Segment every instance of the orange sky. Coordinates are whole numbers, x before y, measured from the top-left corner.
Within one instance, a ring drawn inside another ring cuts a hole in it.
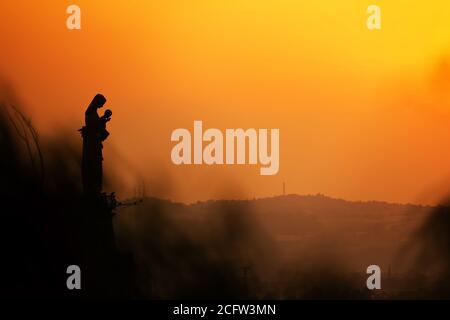
[[[105,165],[107,169],[115,168],[126,175],[129,191],[140,175],[146,182],[147,193],[185,201],[222,197],[258,197],[279,194],[285,179],[288,193],[322,193],[351,200],[374,199],[401,202],[434,202],[449,190],[450,172],[450,3],[446,1],[368,1],[358,0],[324,1],[273,0],[223,1],[195,0],[145,1],[101,1],[20,0],[0,3],[0,75],[13,86],[41,133],[52,134],[61,126],[69,128],[76,139],[85,108],[96,92],[104,93],[114,114],[109,127],[111,134],[105,149]],[[193,120],[203,120],[204,126],[218,128],[280,128],[280,170],[277,176],[259,176],[259,166],[174,166],[170,160],[170,134],[176,127],[192,128]],[[374,2],[382,9],[382,30],[370,32],[366,27],[366,7]],[[66,7],[74,2],[82,9],[82,30],[71,31],[66,28]]]

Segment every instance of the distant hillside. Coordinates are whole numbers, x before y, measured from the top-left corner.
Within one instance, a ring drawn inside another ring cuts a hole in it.
[[[135,216],[136,221],[144,220],[142,216],[151,215],[154,211],[167,213],[171,222],[177,225],[184,232],[198,231],[215,227],[221,218],[231,215],[236,218],[247,219],[246,224],[262,232],[275,243],[277,252],[283,261],[292,261],[296,259],[303,259],[322,252],[326,255],[335,256],[344,261],[353,271],[361,270],[372,263],[388,268],[399,251],[433,208],[428,206],[396,204],[376,201],[363,202],[347,201],[319,195],[287,195],[253,200],[214,200],[189,204],[184,204],[153,198],[146,198],[142,204],[136,208],[129,208],[122,211],[138,211]]]

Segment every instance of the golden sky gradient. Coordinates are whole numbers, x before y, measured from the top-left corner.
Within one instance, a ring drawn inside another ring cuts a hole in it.
[[[107,169],[115,168],[128,176],[127,182],[130,191],[140,175],[146,182],[147,193],[184,201],[223,197],[259,197],[280,194],[285,180],[288,193],[319,193],[351,200],[379,200],[428,203],[438,200],[450,190],[450,1],[366,1],[362,0],[318,1],[281,0],[201,1],[181,0],[155,1],[19,0],[0,3],[0,76],[12,85],[40,131],[46,134],[57,132],[60,126],[68,127],[78,140],[76,129],[82,125],[84,110],[96,92],[102,92],[108,99],[108,105],[114,112],[109,128],[111,135],[105,145],[105,165]],[[277,176],[259,176],[259,166],[174,166],[170,160],[170,133],[177,128],[184,127],[192,129],[193,120],[203,120],[204,127],[225,128],[280,128],[280,170]],[[366,28],[366,9],[371,4],[380,5],[382,12],[382,30],[371,31]],[[82,30],[66,29],[66,7],[74,3],[82,8]]]

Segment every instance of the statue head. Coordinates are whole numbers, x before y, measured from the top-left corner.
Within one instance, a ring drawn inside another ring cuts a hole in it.
[[[97,109],[102,108],[106,102],[106,98],[101,94],[97,94],[93,99],[90,105],[91,106],[96,108]]]

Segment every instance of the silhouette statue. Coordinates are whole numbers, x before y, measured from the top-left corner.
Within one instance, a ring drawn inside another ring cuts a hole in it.
[[[102,191],[102,177],[103,179],[102,164],[103,159],[102,152],[103,145],[102,142],[109,136],[109,132],[106,129],[106,124],[111,118],[112,112],[108,109],[101,118],[96,111],[104,106],[106,99],[103,95],[97,94],[88,107],[85,113],[85,126],[80,129],[83,140],[82,171],[82,181],[84,194],[87,196],[100,196]]]

